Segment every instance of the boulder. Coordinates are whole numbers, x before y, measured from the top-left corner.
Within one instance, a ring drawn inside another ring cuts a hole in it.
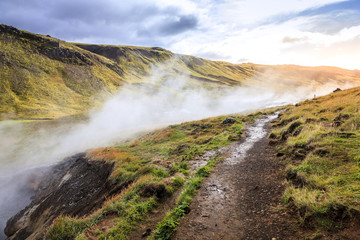
[[[237,121],[235,119],[231,118],[227,118],[221,123],[224,124],[233,124]]]

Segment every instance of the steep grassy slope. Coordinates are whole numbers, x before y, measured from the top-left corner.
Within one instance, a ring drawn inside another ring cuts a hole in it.
[[[196,85],[200,84],[209,87],[238,85],[244,78],[252,75],[252,67],[247,65],[239,66],[230,64],[214,62],[189,56],[176,55],[164,49],[121,46],[110,46],[73,44],[56,39],[23,31],[4,25],[0,25],[0,112],[3,118],[53,118],[86,112],[89,108],[102,102],[106,96],[113,93],[126,83],[145,83],[152,84],[147,78],[151,73],[152,68],[156,65],[170,61],[166,67],[167,74],[163,78],[185,75]]]
[[[289,108],[283,114],[270,135],[273,144],[277,144],[279,156],[284,155],[284,159],[288,162],[287,171],[288,186],[283,198],[292,210],[297,212],[301,221],[307,226],[315,226],[319,229],[332,231],[342,229],[350,219],[356,219],[360,212],[360,92],[360,88],[353,88],[303,102]]]
[[[1,91],[0,102],[0,113],[9,113],[16,117],[50,117],[50,118],[82,112],[83,108],[87,108],[98,100],[93,98],[97,92],[113,92],[123,81],[123,70],[106,58],[89,53],[71,44],[49,37],[37,35],[18,30],[4,25],[0,25],[0,87]]]
[[[232,86],[236,86],[243,82],[244,79],[254,75],[254,64],[245,64],[237,65],[224,62],[213,61],[186,55],[176,54],[161,48],[155,47],[151,48],[127,46],[92,45],[89,44],[75,44],[79,47],[89,51],[106,57],[114,61],[126,71],[127,77],[131,82],[138,81],[144,81],[144,76],[151,74],[151,68],[155,66],[158,63],[166,63],[163,70],[168,76],[165,77],[175,77],[183,74],[194,84],[200,84],[207,87]]]
[[[348,82],[352,85],[358,85],[360,81],[359,71],[351,71],[335,68],[314,68],[295,66],[269,66],[250,64],[234,64],[216,61],[211,61],[191,56],[176,54],[158,47],[150,48],[141,47],[97,45],[68,43],[51,37],[31,33],[4,25],[0,25],[0,119],[11,118],[52,118],[85,113],[89,108],[99,105],[110,95],[114,94],[118,89],[133,85],[149,85],[153,88],[165,83],[168,79],[183,78],[194,87],[204,87],[208,88],[229,87],[244,85],[259,85],[273,88],[280,92],[287,91],[295,91],[298,86],[312,87],[315,94],[317,88],[324,83],[334,86]],[[159,79],[155,82],[151,80],[151,76]],[[162,72],[159,77],[155,72]]]

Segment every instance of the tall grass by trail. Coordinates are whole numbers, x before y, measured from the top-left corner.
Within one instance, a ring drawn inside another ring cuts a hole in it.
[[[276,145],[280,154],[287,165],[287,187],[283,199],[288,206],[297,211],[300,222],[306,226],[314,227],[321,230],[343,229],[345,221],[359,215],[360,209],[360,87],[337,92],[323,97],[316,98],[291,106],[283,114],[278,122],[274,125],[274,129],[270,135],[272,143]]]

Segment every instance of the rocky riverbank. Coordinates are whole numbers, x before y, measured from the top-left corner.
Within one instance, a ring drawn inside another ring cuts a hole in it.
[[[31,203],[26,207],[8,220],[5,232],[9,239],[36,239],[40,238],[44,235],[47,228],[53,221],[57,217],[61,215],[77,216],[79,217],[87,215],[100,207],[105,199],[105,196],[110,196],[124,187],[129,183],[122,183],[119,185],[112,183],[109,178],[113,168],[112,164],[107,163],[100,161],[90,161],[84,152],[65,159],[60,163],[37,175],[35,174],[29,179],[27,187],[35,190]]]

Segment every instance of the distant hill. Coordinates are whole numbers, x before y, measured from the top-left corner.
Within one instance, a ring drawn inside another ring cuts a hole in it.
[[[121,88],[130,85],[153,85],[160,84],[149,81],[153,67],[162,64],[166,64],[166,74],[161,77],[165,79],[183,76],[193,85],[209,88],[226,87],[232,87],[242,85],[268,85],[274,87],[274,82],[279,89],[308,85],[317,85],[330,82],[341,83],[345,81],[353,83],[360,83],[360,72],[334,68],[314,68],[295,66],[268,66],[252,64],[233,64],[225,62],[207,60],[191,56],[176,54],[164,49],[156,47],[150,48],[144,47],[100,45],[72,43],[67,42],[47,36],[35,34],[4,25],[0,25],[0,119],[11,118],[21,118],[34,119],[53,118],[84,113],[89,109],[102,103],[108,96],[113,94]]]

